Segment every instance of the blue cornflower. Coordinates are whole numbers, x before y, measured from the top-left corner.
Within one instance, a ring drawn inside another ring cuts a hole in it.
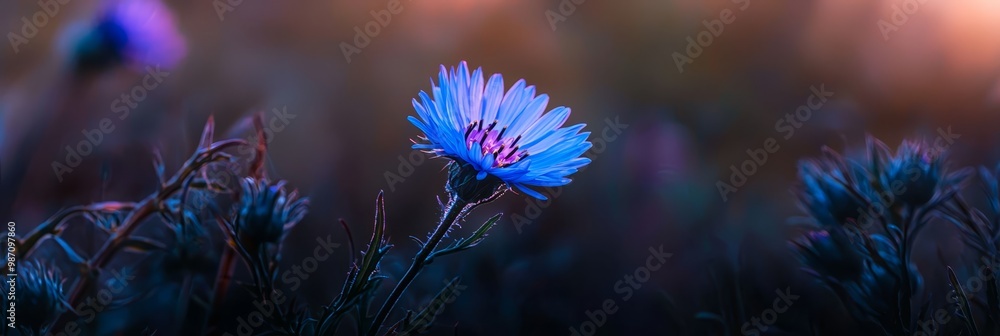
[[[407,119],[425,134],[412,147],[452,160],[448,189],[453,195],[465,201],[478,202],[495,195],[494,191],[513,188],[544,201],[546,196],[530,188],[563,186],[571,182],[568,176],[590,163],[590,159],[580,156],[593,145],[586,140],[590,132],[579,133],[586,124],[562,127],[570,115],[570,108],[559,106],[543,115],[548,103],[548,95],[536,95],[535,87],[526,85],[523,79],[516,82],[505,94],[502,74],[493,74],[485,84],[482,69],[478,68],[470,74],[467,64],[463,60],[457,69],[453,68],[449,72],[442,64],[437,85],[432,82],[432,97],[422,90],[419,95],[420,100],[414,99],[413,104],[419,118],[411,116]]]

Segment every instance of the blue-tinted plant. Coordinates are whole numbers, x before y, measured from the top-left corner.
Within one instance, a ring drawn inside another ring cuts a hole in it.
[[[804,162],[800,165],[801,203],[823,230],[810,233],[793,245],[810,273],[821,279],[825,285],[841,296],[843,301],[854,307],[850,310],[858,320],[872,323],[882,332],[901,334],[915,331],[915,323],[926,311],[914,312],[914,300],[922,291],[922,276],[909,259],[919,232],[933,219],[933,214],[946,212],[968,174],[968,170],[949,171],[944,167],[943,148],[933,148],[918,142],[905,141],[893,156],[881,141],[868,137],[866,156],[861,160],[845,158],[829,149],[824,149],[824,158]]]
[[[282,244],[287,233],[305,216],[309,202],[307,198],[300,198],[296,190],[286,191],[285,181],[271,182],[263,168],[263,163],[267,153],[267,139],[265,135],[262,115],[258,114],[254,118],[257,142],[254,146],[254,158],[247,170],[249,175],[239,181],[240,190],[239,197],[231,214],[225,216],[218,214],[217,219],[222,230],[225,234],[228,247],[224,251],[213,291],[213,309],[208,321],[213,327],[218,321],[222,303],[231,281],[235,257],[240,257],[252,275],[257,297],[267,303],[277,289],[274,284],[278,274],[278,266]],[[290,333],[292,322],[288,312],[279,308],[272,322],[276,327]]]
[[[449,160],[446,191],[450,200],[443,207],[443,217],[426,242],[418,240],[420,250],[374,318],[367,334],[375,336],[403,293],[423,267],[432,262],[434,258],[473,247],[480,242],[499,217],[495,216],[469,238],[456,241],[453,245],[440,250],[436,249],[441,240],[457,222],[477,206],[495,199],[512,188],[539,199],[546,197],[530,187],[549,187],[567,185],[571,180],[567,177],[591,161],[581,156],[592,145],[586,140],[589,132],[580,133],[584,124],[562,128],[570,114],[570,108],[558,107],[544,114],[548,101],[547,94],[536,95],[534,86],[526,86],[524,79],[518,81],[504,94],[503,76],[495,73],[485,83],[481,67],[470,73],[466,62],[449,71],[442,65],[437,84],[432,87],[433,98],[424,92],[419,93],[420,100],[414,99],[413,105],[419,117],[407,118],[424,133],[412,147]]]
[[[230,248],[224,256],[215,288],[216,305],[213,314],[217,314],[232,275],[232,266],[231,251],[235,251],[247,266],[253,278],[256,296],[266,303],[276,291],[275,282],[278,276],[278,266],[282,242],[288,231],[304,217],[309,199],[299,198],[296,191],[286,191],[284,181],[270,182],[265,178],[248,177],[241,181],[242,191],[231,221],[220,217],[220,224],[227,237],[227,242]],[[290,325],[288,312],[279,309],[274,322],[277,327],[286,327]],[[211,318],[210,323],[218,322]]]
[[[824,159],[814,160],[805,160],[799,163],[799,176],[802,184],[802,188],[799,194],[802,207],[820,224],[826,227],[836,227],[856,223],[868,202],[860,186],[866,185],[865,175],[856,173],[858,168],[845,161],[838,153],[824,149]]]
[[[253,275],[255,284],[262,295],[268,295],[274,290],[273,281],[277,275],[276,270],[281,244],[289,229],[295,226],[305,214],[309,199],[304,198],[300,199],[296,191],[286,191],[284,181],[271,182],[264,178],[256,178],[248,177],[241,181],[241,195],[231,220],[224,221],[223,227],[229,239],[228,243],[247,264]]]
[[[295,191],[288,192],[285,188],[285,181],[271,182],[266,179],[257,179],[248,177],[241,180],[242,193],[238,204],[239,209],[235,219],[234,234],[248,250],[253,251],[263,250],[267,245],[277,245],[283,240],[287,232],[299,222],[305,214],[308,200],[304,198],[300,199]]]
[[[956,315],[963,320],[971,333],[978,333],[973,306],[985,312],[987,323],[983,325],[983,334],[990,335],[1000,334],[1000,279],[996,267],[1000,258],[1000,183],[997,178],[1000,174],[1000,165],[992,170],[984,167],[979,168],[980,185],[985,197],[986,209],[982,210],[970,205],[962,195],[955,196],[955,202],[949,203],[944,212],[947,218],[961,230],[963,242],[975,252],[977,263],[976,272],[971,276],[979,278],[985,288],[984,295],[967,296],[961,285],[955,272],[949,267],[949,277],[954,298]]]
[[[812,231],[792,243],[801,259],[805,270],[818,278],[823,279],[831,283],[839,283],[843,281],[856,281],[861,278],[868,261],[866,252],[861,244],[851,236],[850,232],[841,228],[832,228],[828,230]]]
[[[58,270],[45,266],[39,262],[27,261],[17,267],[18,277],[12,278],[16,283],[16,297],[14,301],[16,312],[16,328],[22,335],[44,335],[62,312],[67,310],[63,285],[63,279]],[[4,308],[9,305],[6,294],[4,296]]]
[[[363,257],[359,261],[353,253],[355,249],[353,237],[347,223],[342,220],[340,222],[348,236],[348,240],[352,254],[351,259],[352,263],[340,293],[314,318],[309,315],[304,315],[304,320],[293,329],[302,331],[295,334],[302,335],[307,335],[306,330],[312,331],[311,335],[332,335],[337,331],[344,317],[348,314],[353,313],[359,335],[371,324],[368,309],[385,276],[381,274],[379,266],[391,247],[386,236],[386,218],[384,200],[384,196],[381,191],[377,196],[373,232],[368,244],[367,250],[362,253]]]
[[[919,207],[928,203],[938,192],[939,187],[943,184],[956,182],[945,180],[943,175],[944,171],[942,153],[927,148],[922,143],[911,141],[905,141],[898,150],[894,158],[890,160],[885,172],[885,179],[883,183],[891,189],[898,186],[905,191],[899,194],[898,198],[907,205],[914,207]]]

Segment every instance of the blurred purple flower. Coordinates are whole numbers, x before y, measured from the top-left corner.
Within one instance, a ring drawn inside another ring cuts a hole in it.
[[[82,71],[91,70],[102,70],[115,65],[122,64],[140,68],[151,65],[166,68],[174,68],[186,54],[185,41],[178,30],[169,8],[157,0],[131,0],[127,1],[108,1],[103,9],[94,20],[72,22],[60,38],[60,47],[68,53],[75,68]]]

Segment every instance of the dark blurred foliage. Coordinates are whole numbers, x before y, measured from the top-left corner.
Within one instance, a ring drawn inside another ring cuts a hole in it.
[[[771,335],[913,334],[943,308],[948,319],[937,334],[996,335],[1000,309],[993,271],[998,252],[997,127],[1000,104],[1000,6],[989,1],[925,2],[885,39],[877,21],[892,20],[900,1],[824,0],[775,2],[710,0],[583,2],[553,29],[545,13],[568,1],[437,0],[402,1],[402,10],[348,63],[342,51],[388,2],[348,1],[243,2],[219,12],[218,2],[179,0],[166,2],[69,1],[25,43],[0,51],[0,214],[24,235],[72,209],[85,213],[61,225],[60,239],[46,239],[21,263],[23,281],[29,259],[65,277],[63,296],[82,278],[90,279],[92,295],[118,287],[110,303],[82,312],[85,334],[190,334],[202,326],[182,322],[209,319],[197,298],[211,297],[231,237],[211,219],[240,203],[238,184],[254,163],[253,151],[229,150],[238,173],[215,176],[229,189],[195,185],[184,202],[206,205],[196,213],[177,212],[178,196],[171,197],[175,218],[154,214],[133,235],[156,239],[133,242],[95,275],[75,265],[94,257],[136,204],[159,189],[202,145],[198,140],[207,119],[214,115],[218,140],[234,138],[257,142],[250,115],[262,111],[270,143],[262,164],[269,178],[310,201],[308,211],[262,265],[284,272],[303,265],[327,239],[340,245],[306,277],[273,283],[298,305],[316,312],[342,294],[380,300],[405,271],[418,247],[408,236],[423,238],[442,215],[436,196],[445,198],[446,164],[411,151],[410,143],[420,132],[405,120],[414,113],[410,103],[442,64],[453,65],[462,60],[512,79],[523,78],[574,112],[569,122],[587,122],[595,146],[588,154],[594,161],[568,186],[548,191],[550,202],[510,193],[467,216],[459,232],[466,236],[497,211],[505,213],[486,240],[462,254],[440,257],[425,269],[400,301],[390,321],[403,320],[402,310],[418,310],[452,287],[457,294],[433,319],[432,334],[487,335],[550,335],[580,330],[609,299],[618,307],[596,331],[597,335],[747,335],[786,292],[799,297],[764,331]],[[219,310],[220,329],[233,333],[256,309],[253,271],[236,258],[232,285]],[[373,199],[384,189],[385,239],[393,246],[380,262],[380,278],[368,278],[359,252],[381,243],[373,229]],[[727,8],[736,18],[680,73],[673,58]],[[35,2],[0,2],[1,31],[23,35],[24,20],[45,9]],[[619,282],[647,265],[651,247],[673,255],[624,301]],[[66,163],[70,151],[91,137],[105,119],[113,126],[67,174],[54,173],[52,162]],[[732,184],[733,171],[756,159],[769,138],[778,144],[734,192],[720,196],[718,182]],[[896,180],[906,181],[910,171],[922,171],[895,205],[865,212]],[[787,120],[821,87],[834,93],[797,126]],[[933,150],[934,138],[956,133],[945,152]],[[36,276],[39,294],[55,287],[43,272]],[[919,225],[921,231],[902,250],[903,232]],[[141,88],[145,97],[132,106],[120,100]],[[371,288],[343,288],[348,279],[364,279]],[[147,78],[159,70],[162,81],[150,89]],[[970,176],[959,167],[987,167]],[[352,335],[353,321],[339,330]]]

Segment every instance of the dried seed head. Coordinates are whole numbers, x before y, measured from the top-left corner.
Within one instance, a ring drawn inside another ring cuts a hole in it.
[[[308,199],[299,197],[296,191],[287,192],[285,188],[285,182],[281,181],[272,184],[264,179],[245,178],[241,181],[242,191],[236,222],[237,235],[245,245],[249,247],[264,244],[279,244],[287,231],[301,220],[307,211]]]

